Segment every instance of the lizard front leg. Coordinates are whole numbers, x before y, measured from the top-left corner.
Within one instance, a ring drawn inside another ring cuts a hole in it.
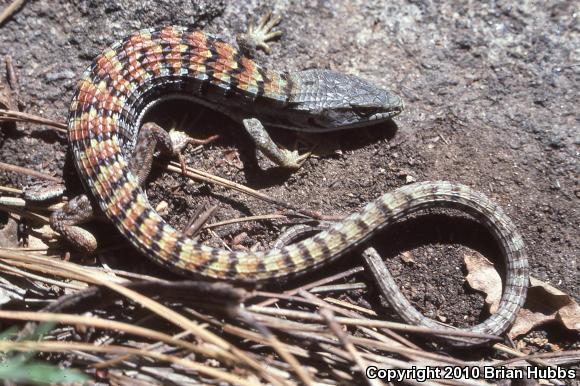
[[[304,162],[310,155],[309,153],[301,155],[296,151],[291,151],[280,147],[276,145],[260,121],[254,118],[244,119],[243,124],[258,149],[268,158],[279,166],[290,169],[299,169]],[[256,27],[253,23],[249,24],[246,33],[237,35],[237,43],[241,50],[248,56],[255,57],[258,49],[261,49],[269,55],[270,49],[268,42],[281,36],[283,32],[273,29],[281,22],[281,17],[276,16],[269,12],[261,18]]]
[[[249,119],[244,119],[243,124],[246,130],[254,142],[256,146],[265,156],[278,165],[290,169],[299,169],[305,161],[310,156],[310,152],[301,155],[296,151],[292,151],[282,148],[275,144],[261,122],[258,119],[253,118]]]

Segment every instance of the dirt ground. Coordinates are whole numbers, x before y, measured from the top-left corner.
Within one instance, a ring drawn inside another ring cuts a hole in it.
[[[283,37],[272,45],[272,55],[259,54],[258,59],[272,68],[290,71],[317,67],[355,74],[402,95],[407,108],[391,125],[303,139],[292,132],[273,132],[274,139],[291,148],[296,142],[319,143],[315,153],[298,172],[290,173],[276,169],[260,156],[257,163],[252,145],[238,124],[219,115],[188,104],[162,108],[155,116],[168,127],[175,125],[190,128],[193,135],[203,137],[216,132],[223,138],[201,151],[186,153],[190,165],[249,186],[285,202],[328,215],[346,215],[359,209],[367,202],[410,181],[445,180],[466,184],[483,192],[503,207],[522,233],[529,256],[532,275],[579,299],[579,277],[578,272],[580,187],[578,183],[580,44],[577,11],[572,1],[520,2],[340,1],[277,1],[272,4],[257,2],[95,0],[69,2],[29,1],[17,14],[0,27],[0,58],[9,54],[13,58],[26,111],[64,122],[73,90],[83,70],[104,47],[137,29],[173,23],[196,26],[230,40],[252,19],[270,9],[282,16]],[[407,295],[427,314],[461,325],[479,320],[484,298],[466,287],[462,256],[474,249],[488,255],[490,241],[476,224],[435,215],[415,219],[382,235],[384,255],[395,257],[402,251],[413,253],[413,265],[393,257],[388,263]],[[271,205],[226,189],[184,179],[155,169],[147,191],[153,203],[167,202],[166,218],[178,228],[185,225],[200,203],[219,204],[212,222],[248,215],[269,214],[278,210]],[[81,189],[67,154],[66,137],[42,125],[21,125],[0,131],[0,161],[65,177],[70,196]],[[236,235],[242,245],[266,247],[283,230],[282,223],[260,222],[220,228],[217,233],[229,243]],[[159,268],[128,249],[107,263],[142,272],[159,272]],[[0,184],[19,188],[39,182],[35,179],[0,171]],[[123,242],[111,225],[96,224],[103,244]],[[358,263],[354,255],[335,269]],[[179,112],[179,118],[169,112],[172,108]]]

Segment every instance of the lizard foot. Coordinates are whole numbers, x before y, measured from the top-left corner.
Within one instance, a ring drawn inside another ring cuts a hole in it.
[[[50,220],[51,227],[58,232],[70,243],[74,246],[77,250],[90,253],[95,251],[97,247],[97,241],[93,234],[86,230],[78,226],[78,225],[91,220],[95,215],[95,210],[87,195],[83,194],[72,199],[61,208],[52,214]]]
[[[184,149],[189,145],[205,145],[219,138],[218,134],[209,137],[205,139],[199,139],[193,138],[181,131],[172,129],[168,132],[171,143],[171,154],[178,158],[181,166],[182,173],[185,174],[186,172],[186,165],[185,160],[183,154]]]
[[[129,162],[129,167],[131,171],[138,179],[140,184],[143,184],[150,172],[153,159],[153,155],[157,146],[163,154],[177,157],[179,159],[182,171],[185,175],[186,168],[185,161],[182,153],[188,144],[196,144],[201,145],[206,144],[218,138],[217,134],[206,139],[198,139],[192,138],[183,132],[173,129],[168,132],[154,122],[147,122],[141,128],[135,149]]]
[[[274,29],[280,22],[282,20],[280,16],[274,15],[270,12],[269,12],[261,18],[257,26],[250,22],[246,33],[237,35],[237,40],[239,47],[250,56],[254,57],[258,48],[263,50],[265,53],[269,54],[271,50],[267,42],[274,40],[282,35],[282,31]]]
[[[296,150],[289,150],[281,148],[280,150],[283,157],[283,162],[279,165],[285,168],[290,169],[296,170],[300,168],[304,163],[311,155],[313,153],[308,152],[301,154]]]

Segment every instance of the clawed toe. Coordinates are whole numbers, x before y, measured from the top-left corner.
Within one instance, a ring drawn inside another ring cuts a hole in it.
[[[274,40],[282,35],[282,31],[273,29],[281,22],[282,18],[269,12],[261,18],[256,27],[252,22],[248,25],[247,33],[238,36],[238,42],[241,48],[245,50],[251,57],[258,48],[269,54],[271,50],[267,42]]]
[[[291,151],[285,149],[281,149],[284,156],[285,160],[282,166],[286,168],[295,170],[301,168],[305,161],[311,156],[311,152],[306,152],[308,153],[301,154],[296,150]]]
[[[175,130],[173,129],[169,131],[169,135],[171,142],[171,146],[173,155],[178,158],[183,174],[187,173],[186,172],[186,166],[185,159],[183,155],[183,152],[188,145],[204,145],[209,143],[219,138],[219,135],[214,135],[209,137],[205,139],[199,139],[193,138],[181,131]]]

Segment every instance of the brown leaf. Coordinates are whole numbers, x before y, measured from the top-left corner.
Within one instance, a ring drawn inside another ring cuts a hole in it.
[[[239,169],[243,169],[244,165],[240,159],[239,154],[236,150],[226,150],[224,153],[224,159],[228,165],[235,167]]]
[[[546,283],[531,277],[525,308],[521,310],[509,334],[512,337],[529,332],[531,329],[551,321],[559,321],[566,329],[580,331],[580,306],[567,294],[557,289]]]
[[[18,226],[17,222],[13,219],[9,217],[7,223],[0,231],[0,247],[9,248],[14,248],[18,247],[17,230]]]
[[[405,251],[400,254],[400,257],[403,262],[408,263],[410,264],[415,263],[414,254],[411,252],[409,252]]]
[[[492,314],[496,311],[500,301],[502,292],[502,283],[501,278],[491,262],[481,255],[477,253],[473,254],[468,254],[464,255],[464,260],[468,273],[466,279],[469,285],[474,289],[482,292],[486,295],[485,302]]]

